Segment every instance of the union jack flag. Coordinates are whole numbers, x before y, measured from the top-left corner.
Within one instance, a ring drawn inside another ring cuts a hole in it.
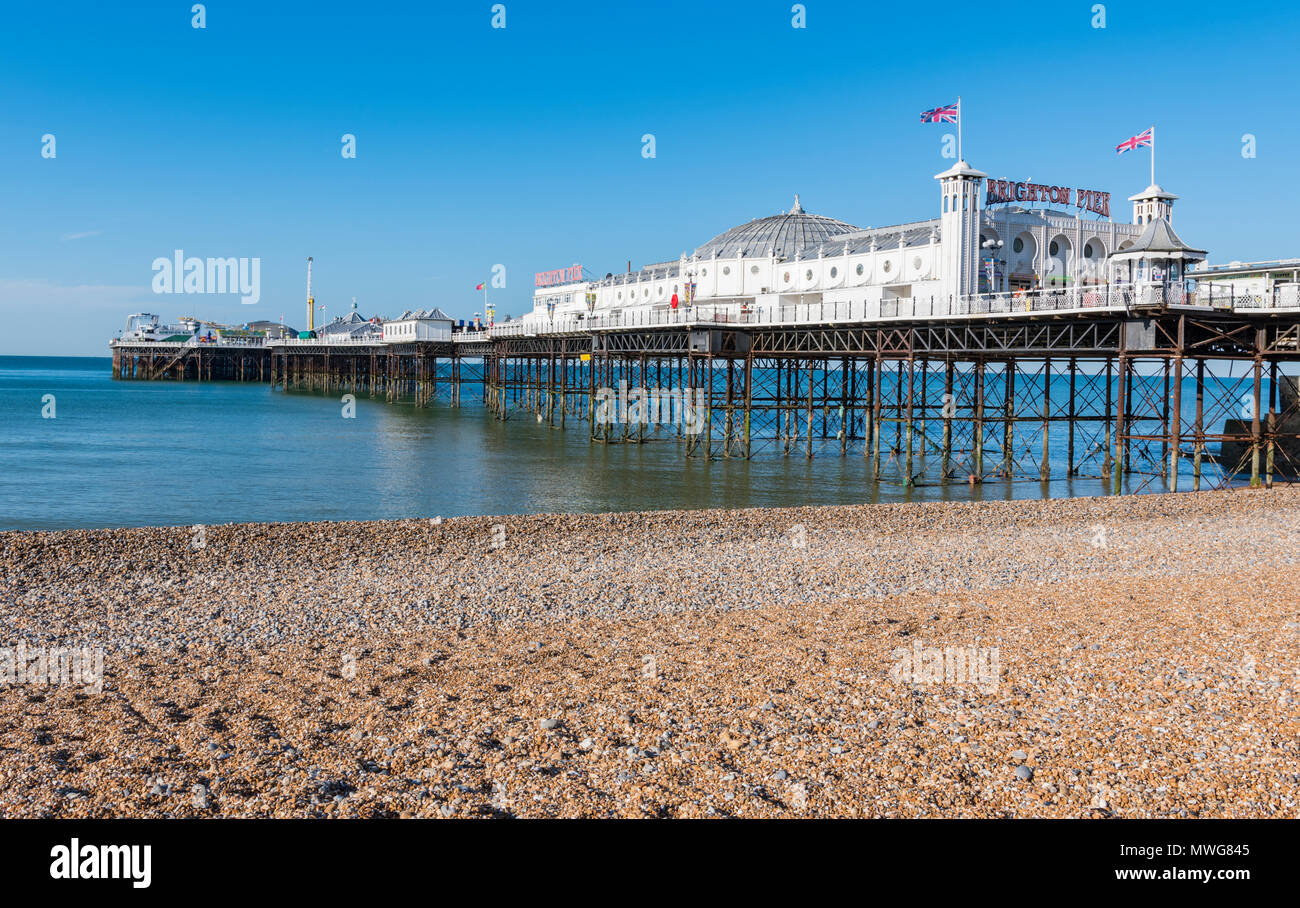
[[[944,106],[922,112],[920,116],[922,123],[927,123],[956,122],[960,114],[960,102]]]
[[[1154,127],[1150,127],[1145,131],[1132,137],[1116,146],[1117,154],[1122,154],[1127,151],[1133,150],[1140,147],[1150,147],[1153,143],[1153,131]]]

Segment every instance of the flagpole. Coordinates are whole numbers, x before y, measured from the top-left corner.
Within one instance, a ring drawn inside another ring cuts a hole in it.
[[[964,157],[962,147],[962,110],[961,95],[958,99],[957,112],[958,140],[959,142],[959,161],[964,160]]]
[[[1155,130],[1154,125],[1151,128],[1151,151],[1150,158],[1151,180],[1151,184],[1155,186],[1154,167],[1155,145]]]

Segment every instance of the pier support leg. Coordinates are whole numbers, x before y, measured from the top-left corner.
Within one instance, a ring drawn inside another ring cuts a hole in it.
[[[982,482],[983,478],[984,420],[984,394],[985,362],[981,358],[975,362],[974,382],[975,386],[975,409],[973,425],[973,478],[975,482]]]
[[[1172,406],[1170,428],[1170,451],[1168,468],[1170,492],[1178,491],[1178,475],[1181,451],[1181,395],[1183,360],[1180,350],[1173,360],[1172,369]]]
[[[1014,453],[1014,432],[1017,360],[1012,359],[1007,362],[1005,376],[1005,412],[1001,471],[1004,478],[1010,479],[1013,473]]]
[[[1251,488],[1258,488],[1262,486],[1261,474],[1262,430],[1261,408],[1262,380],[1262,359],[1257,352],[1254,363],[1253,380],[1253,403],[1251,461],[1251,477],[1250,484]]]
[[[881,416],[883,401],[883,360],[878,352],[875,363],[874,399],[872,404],[873,414],[871,424],[872,436],[871,440],[872,458],[872,479],[878,479],[881,471]]]
[[[752,351],[746,353],[744,372],[744,454],[745,459],[750,459],[752,451],[751,444],[752,386],[753,370],[753,356]]]
[[[810,359],[808,363],[807,377],[808,385],[806,420],[807,437],[806,442],[806,456],[810,461],[813,456],[813,403],[815,382],[814,377],[814,360]]]
[[[1051,385],[1052,379],[1051,358],[1047,357],[1044,361],[1044,379],[1042,417],[1042,429],[1040,471],[1040,481],[1047,482],[1050,478],[1050,450],[1049,445],[1051,410]]]
[[[915,372],[913,359],[909,356],[907,363],[907,384],[905,418],[905,431],[906,437],[904,486],[909,487],[913,485],[914,468],[913,463],[913,449],[914,443],[913,428],[914,378]]]
[[[1196,364],[1196,377],[1195,404],[1196,408],[1194,434],[1193,457],[1193,491],[1199,491],[1201,487],[1202,469],[1202,458],[1205,446],[1204,417],[1204,377],[1205,365],[1204,360],[1198,358]]]
[[[941,412],[943,424],[942,435],[941,462],[941,478],[945,481],[950,477],[951,469],[952,437],[952,422],[955,415],[956,405],[954,394],[954,379],[955,363],[949,359],[945,364],[943,407]]]
[[[1270,364],[1270,376],[1269,409],[1267,419],[1267,452],[1265,472],[1265,486],[1271,488],[1273,484],[1273,479],[1275,464],[1276,432],[1278,415],[1277,411],[1279,390],[1278,385],[1278,362],[1274,359]]]
[[[1073,477],[1076,471],[1075,464],[1075,441],[1076,415],[1077,411],[1075,398],[1076,392],[1077,360],[1072,357],[1068,360],[1069,378],[1069,393],[1067,419],[1067,477]]]
[[[1126,471],[1128,459],[1124,436],[1126,421],[1129,364],[1125,355],[1121,354],[1118,365],[1119,379],[1117,386],[1118,397],[1115,415],[1115,450],[1113,476],[1113,494],[1120,494],[1122,487],[1122,473]]]

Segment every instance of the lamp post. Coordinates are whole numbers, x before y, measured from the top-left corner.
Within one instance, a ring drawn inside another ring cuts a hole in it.
[[[987,281],[990,294],[999,292],[1000,288],[994,286],[999,260],[997,255],[1004,245],[1004,241],[1000,239],[987,239],[981,245],[983,249],[988,250],[988,266]]]

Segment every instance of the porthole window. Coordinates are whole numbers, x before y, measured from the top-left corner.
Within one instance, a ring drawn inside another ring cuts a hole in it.
[[[783,282],[789,283],[791,279],[791,275],[788,271],[783,274]]]
[[[813,277],[813,273],[811,269],[807,269],[805,275],[805,280],[811,281]]]
[[[913,260],[913,266],[914,270],[920,270],[922,266],[922,261],[921,257],[917,256]]]
[[[730,274],[730,266],[724,266],[722,270],[722,275],[726,276]]]
[[[659,297],[663,297],[665,292],[664,288],[661,284],[657,289],[657,294]]]
[[[859,263],[856,267],[856,274],[861,277],[864,273],[864,265]]]
[[[1018,254],[1023,252],[1024,246],[1023,239],[1018,237],[1013,241],[1013,251]]]
[[[620,290],[617,294],[617,297],[620,301],[623,297],[623,293]]]
[[[892,261],[887,260],[882,264],[882,269],[885,273],[889,273],[892,269]]]
[[[701,274],[702,272],[702,276],[707,276],[708,273],[707,268],[703,268]]]
[[[752,275],[757,275],[760,269],[758,265],[752,265],[750,270]]]
[[[650,294],[650,292],[649,288],[645,288],[643,295],[644,297],[648,298]]]
[[[1050,255],[1054,256],[1058,255],[1059,247],[1057,241],[1052,241],[1049,248]]]
[[[830,270],[830,275],[831,279],[835,279],[838,274],[837,267],[832,266]]]

